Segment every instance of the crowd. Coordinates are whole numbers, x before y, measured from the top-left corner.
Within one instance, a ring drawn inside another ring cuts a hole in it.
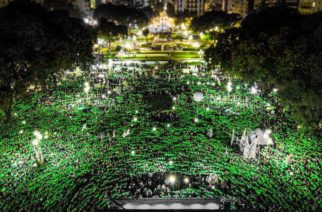
[[[177,197],[188,198],[225,197],[231,208],[258,209],[321,209],[321,203],[318,197],[321,195],[319,174],[321,169],[319,162],[321,146],[318,145],[318,139],[304,134],[283,110],[274,96],[268,98],[260,94],[253,94],[249,91],[251,86],[221,75],[215,70],[208,70],[205,65],[197,64],[117,62],[107,66],[93,68],[88,76],[73,79],[69,76],[49,95],[35,94],[28,103],[24,100],[19,101],[14,109],[16,122],[2,128],[0,150],[4,156],[0,158],[0,194],[4,201],[0,201],[0,207],[14,209],[38,204],[40,208],[53,209],[57,204],[67,208],[73,206],[80,209],[91,209],[96,205],[109,208],[109,198],[160,198]],[[271,128],[274,139],[275,146],[262,148],[260,161],[244,160],[237,146],[230,146],[233,131],[238,139],[246,127],[251,130]],[[45,136],[39,144],[44,157],[44,164],[40,168],[34,156],[32,142],[35,128]],[[201,102],[194,101],[193,94],[197,92],[203,93],[203,98]],[[91,89],[84,91],[84,81],[88,82]],[[230,80],[232,84],[232,90],[227,89],[227,85]],[[159,104],[165,104],[155,110],[150,109]],[[47,131],[48,138],[44,139]]]

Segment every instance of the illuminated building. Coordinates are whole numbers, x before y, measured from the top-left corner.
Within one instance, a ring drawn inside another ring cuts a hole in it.
[[[174,2],[174,7],[177,13],[180,13],[187,12],[195,14],[198,16],[202,15],[204,13],[205,9],[205,1],[203,0],[177,0],[175,1]]]
[[[148,6],[152,3],[150,0],[106,0],[107,3],[111,3],[117,5],[124,5],[134,7],[140,8]]]
[[[151,20],[151,23],[148,28],[151,33],[160,33],[171,32],[174,27],[175,23],[174,24],[174,19],[167,16],[167,14],[164,10],[163,12],[161,12],[159,16]]]
[[[299,12],[302,14],[311,14],[322,10],[322,1],[320,0],[300,0],[299,3]]]
[[[320,11],[322,10],[322,1],[320,0],[285,0],[282,4],[280,1],[276,0],[268,0],[264,1],[260,0],[255,0],[251,1],[245,0],[222,0],[221,3],[222,10],[228,13],[237,13],[243,15],[241,16],[245,16],[248,14],[253,11],[259,10],[262,7],[270,7],[283,4],[284,5],[291,8],[298,9],[300,13],[305,14],[309,14]]]

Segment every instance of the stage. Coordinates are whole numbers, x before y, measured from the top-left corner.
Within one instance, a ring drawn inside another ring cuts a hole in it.
[[[221,204],[221,200],[218,198],[190,198],[180,199],[174,198],[166,199],[142,198],[140,199],[121,199],[113,201],[112,207],[116,209],[143,210],[188,210],[219,210],[223,209],[223,204]]]

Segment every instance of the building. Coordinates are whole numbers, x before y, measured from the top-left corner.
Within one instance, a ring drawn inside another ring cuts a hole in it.
[[[74,5],[78,7],[82,11],[86,11],[93,10],[99,6],[100,4],[104,4],[109,3],[116,5],[123,5],[127,6],[132,7],[142,8],[150,5],[150,1],[153,1],[151,0],[72,0]]]
[[[322,0],[300,0],[299,3],[299,12],[302,14],[311,14],[320,11],[322,11]]]
[[[88,11],[90,10],[90,1],[88,0],[74,0],[73,3],[74,7],[76,8],[84,14]]]
[[[173,4],[176,12],[178,13],[182,13],[186,12],[197,15],[198,16],[202,15],[205,11],[205,0],[175,0],[177,1],[173,1]]]
[[[107,0],[78,0],[81,1],[86,2],[87,6],[88,4],[90,9],[94,9],[101,4],[107,3],[109,1]]]
[[[221,8],[222,0],[205,0],[205,12],[213,10],[221,10]]]
[[[222,0],[222,5],[221,3],[222,9],[222,11],[224,11],[228,13],[232,13],[245,14],[246,12],[247,7],[246,6],[248,5],[246,1],[242,0]]]
[[[75,8],[84,13],[94,9],[101,4],[110,3],[117,5],[124,5],[132,7],[141,8],[149,6],[152,6],[159,3],[170,3],[174,5],[176,12],[188,12],[197,14],[198,16],[203,14],[205,10],[205,0],[58,0],[63,2],[72,3]],[[9,2],[14,0],[0,0],[0,7],[6,6]],[[34,0],[34,1],[43,5],[44,1],[45,0]]]
[[[150,0],[106,0],[106,3],[111,3],[117,5],[124,5],[134,7],[140,8],[145,7],[150,5]]]
[[[237,13],[243,15],[241,16],[245,16],[251,12],[254,11],[258,10],[263,7],[270,7],[275,6],[281,4],[282,0],[222,0],[222,10],[228,13]],[[299,9],[299,0],[284,0],[283,5],[296,9]],[[305,0],[308,1],[314,1],[312,0]]]

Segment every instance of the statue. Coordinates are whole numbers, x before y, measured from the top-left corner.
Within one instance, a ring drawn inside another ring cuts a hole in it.
[[[257,129],[247,134],[246,129],[245,129],[239,143],[239,146],[244,158],[247,159],[257,159],[259,155],[260,145],[272,145],[274,144],[272,138],[270,137],[271,131],[272,130],[265,130]]]
[[[207,136],[210,138],[214,137],[213,136],[213,128],[211,127],[208,131]]]
[[[193,97],[194,101],[199,102],[203,100],[204,96],[205,95],[201,92],[197,92],[193,94]]]

